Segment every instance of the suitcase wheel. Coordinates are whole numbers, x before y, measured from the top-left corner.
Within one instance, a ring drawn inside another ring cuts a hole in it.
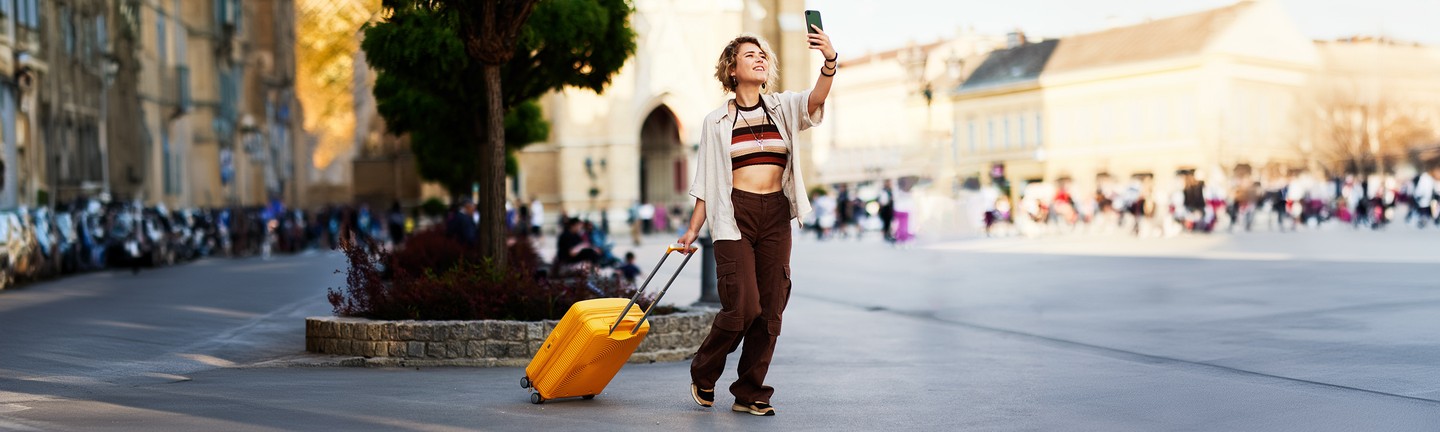
[[[585,400],[590,400],[594,399],[596,395],[586,395],[582,397]]]
[[[530,400],[532,404],[541,404],[546,400],[537,392],[531,394]]]
[[[532,384],[527,375],[526,377],[522,377],[522,381],[521,386],[523,388],[531,388]]]

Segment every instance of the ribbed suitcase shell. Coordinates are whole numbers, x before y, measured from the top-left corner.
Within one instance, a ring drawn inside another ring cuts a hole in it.
[[[639,307],[632,308],[612,335],[607,333],[629,301],[623,298],[604,298],[574,303],[547,337],[544,344],[526,368],[526,375],[534,388],[544,400],[568,397],[598,395],[620,370],[647,334],[651,324],[647,320],[632,336],[631,329],[644,316]]]

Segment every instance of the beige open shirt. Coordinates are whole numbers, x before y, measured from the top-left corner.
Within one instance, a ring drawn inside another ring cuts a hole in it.
[[[707,115],[702,125],[701,140],[697,157],[697,171],[689,191],[690,195],[705,202],[707,223],[710,228],[713,240],[741,240],[741,235],[735,219],[731,193],[733,188],[732,167],[728,151],[732,129],[730,99],[721,107]],[[782,190],[791,203],[791,219],[799,218],[809,214],[812,210],[803,181],[794,144],[794,134],[819,124],[823,117],[824,109],[823,104],[813,115],[807,115],[808,101],[811,90],[800,92],[789,91],[776,94],[762,94],[761,98],[780,131],[790,156],[790,160],[782,176]]]

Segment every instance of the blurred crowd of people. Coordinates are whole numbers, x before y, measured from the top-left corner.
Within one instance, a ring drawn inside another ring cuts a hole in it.
[[[1397,222],[1421,228],[1440,225],[1440,193],[1436,184],[1436,170],[1427,170],[1412,176],[1379,175],[1324,178],[1302,173],[1270,179],[1256,180],[1243,176],[1223,185],[1206,182],[1197,178],[1193,171],[1179,173],[1178,187],[1168,191],[1156,191],[1150,178],[1136,177],[1125,183],[1101,182],[1092,195],[1075,193],[1064,183],[1054,186],[1037,183],[1028,184],[1020,192],[1017,205],[996,187],[982,188],[979,193],[986,206],[982,211],[985,234],[990,235],[1022,234],[1026,235],[1059,232],[1110,230],[1127,230],[1137,235],[1150,233],[1173,234],[1182,232],[1249,231],[1258,227],[1276,231],[1288,231],[1343,223],[1358,228],[1380,229]]]

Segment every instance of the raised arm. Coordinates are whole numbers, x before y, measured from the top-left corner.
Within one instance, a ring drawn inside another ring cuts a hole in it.
[[[809,96],[807,111],[807,115],[813,116],[819,108],[823,106],[830,90],[838,62],[837,54],[831,45],[830,39],[826,33],[817,26],[811,25],[817,33],[808,33],[808,40],[810,48],[820,51],[826,60],[822,65],[819,76]]]

